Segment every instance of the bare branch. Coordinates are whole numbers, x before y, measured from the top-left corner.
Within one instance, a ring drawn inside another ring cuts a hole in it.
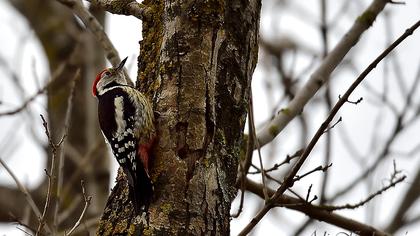
[[[254,136],[253,137],[253,140],[255,140],[257,148],[258,153],[259,161],[261,172],[261,177],[264,188],[266,187],[266,179],[265,181],[266,176],[265,171],[263,165],[260,147],[258,140],[256,136],[255,125],[254,121],[253,104],[252,92],[252,88],[250,88],[249,95],[249,101],[248,108],[249,116],[249,121],[251,124],[250,128],[251,126],[250,135]],[[267,201],[269,197],[266,191],[264,189],[265,201]]]
[[[18,188],[24,195],[26,200],[30,206],[31,206],[32,210],[39,219],[41,219],[42,216],[40,211],[29,192],[24,185],[22,185],[18,179],[11,170],[2,159],[1,157],[0,159],[0,164],[3,165],[3,166],[11,177],[12,177],[16,184]],[[45,227],[49,233],[51,233],[51,229],[46,223]]]
[[[406,214],[410,208],[411,207],[417,202],[420,197],[420,194],[418,190],[418,186],[420,182],[420,165],[418,165],[418,169],[416,175],[411,179],[410,177],[410,182],[412,182],[410,186],[406,192],[401,198],[401,202],[399,204],[396,209],[398,209],[394,214],[387,226],[385,228],[391,233],[395,233],[398,229],[410,223],[406,220],[407,215]]]
[[[17,227],[15,227],[26,235],[32,236],[32,234],[21,228]]]
[[[28,234],[32,236],[35,231],[36,233],[36,230],[31,227],[28,223],[22,222],[23,221],[19,219],[19,218],[12,214],[11,216],[12,216],[13,221],[17,222],[15,223],[17,224],[24,227],[29,230],[29,231],[33,233],[32,234]],[[29,233],[25,230],[20,230],[23,231],[26,233]],[[30,207],[28,207],[29,211],[27,212],[30,212]],[[15,227],[18,228],[19,230],[19,227]]]
[[[106,0],[86,0],[90,2],[95,6],[97,6],[104,9],[109,12],[115,14],[125,15],[129,16],[131,15],[141,20],[144,18],[145,10],[143,5],[134,0],[112,0],[114,1]]]
[[[81,182],[81,183],[83,198],[84,196],[85,205],[79,218],[75,224],[70,230],[68,233],[64,233],[65,236],[70,236],[76,229],[81,223],[82,220],[90,204],[92,198],[91,196],[87,196],[86,193],[83,179]]]
[[[81,232],[85,231],[90,228],[96,228],[98,224],[98,218],[100,218],[100,216],[95,216],[91,218],[84,221],[83,224],[84,227],[83,228],[77,227],[73,232],[73,234],[81,233]],[[65,233],[63,232],[59,232],[60,235]]]
[[[70,115],[72,106],[72,102],[74,95],[74,91],[76,79],[80,77],[80,70],[77,70],[74,77],[72,81],[71,93],[68,99],[68,103],[65,120],[65,124],[63,136],[61,138],[57,143],[54,143],[53,139],[51,136],[48,126],[48,124],[45,119],[42,115],[40,115],[43,122],[43,124],[48,141],[50,147],[52,152],[51,159],[51,168],[49,172],[45,169],[45,172],[48,178],[48,186],[45,204],[43,213],[39,220],[39,225],[35,235],[40,235],[40,234],[45,223],[45,217],[47,213],[50,206],[52,192],[56,193],[56,197],[59,198],[60,181],[61,177],[62,167],[59,163],[63,163],[63,155],[61,145],[63,144],[66,137],[70,119]],[[57,225],[57,222],[55,222],[58,209],[59,200],[55,200],[55,206],[54,204],[55,213],[53,219],[55,225]],[[60,148],[61,150],[57,159],[57,152]],[[59,169],[56,172],[56,167]],[[55,187],[55,189],[51,188]]]
[[[295,153],[291,155],[287,155],[285,159],[280,163],[278,163],[274,164],[274,166],[270,168],[265,170],[266,174],[267,172],[271,172],[276,170],[281,166],[287,164],[289,164],[291,160],[292,160],[299,157],[303,152],[303,149],[301,149],[295,152]],[[259,170],[253,172],[249,172],[249,174],[257,174],[262,172]]]
[[[40,235],[45,223],[45,217],[47,212],[50,205],[51,194],[52,182],[52,177],[50,173],[52,173],[54,164],[52,162],[51,167],[51,171],[52,172],[48,173],[47,169],[44,169],[46,176],[47,174],[48,181],[48,185],[45,203],[44,208],[42,215],[39,219],[39,224],[37,229],[35,235]],[[54,158],[51,159],[54,160]]]
[[[294,210],[298,211],[306,215],[311,218],[331,224],[356,233],[360,235],[390,236],[389,234],[373,227],[362,223],[339,215],[331,212],[320,209],[313,205],[309,204],[302,200],[285,195],[281,195],[275,202],[275,206],[282,206]],[[254,182],[254,181],[247,179],[246,185],[246,189],[255,194],[263,198],[262,185]],[[272,189],[268,188],[268,191],[270,195],[274,194],[276,192]]]
[[[252,122],[248,122],[248,129],[251,134],[251,135],[245,136],[243,137],[248,137],[243,139],[247,141],[246,150],[246,154],[245,152],[244,160],[239,163],[239,171],[237,179],[237,185],[240,186],[241,193],[240,198],[240,204],[236,213],[232,214],[232,217],[236,218],[237,216],[238,218],[241,213],[243,208],[245,189],[245,179],[252,164],[252,159],[254,148],[255,143],[254,139],[255,135],[252,135],[256,132],[252,132],[250,131],[255,130],[255,126]],[[248,118],[250,121],[250,114],[248,111]]]
[[[23,104],[16,108],[12,110],[0,113],[0,117],[3,116],[8,116],[16,114],[20,112],[25,109],[28,105],[40,95],[44,93],[53,82],[55,82],[58,77],[61,73],[65,67],[65,64],[62,64],[58,66],[51,78],[51,80],[47,83],[33,95],[26,100]]]
[[[347,100],[346,102],[350,103],[351,104],[357,105],[361,102],[363,101],[363,97],[361,97],[355,101]],[[341,95],[339,95],[338,98],[341,99]]]
[[[56,187],[57,199],[55,203],[54,214],[53,221],[54,219],[54,225],[58,225],[58,214],[59,206],[61,199],[61,195],[63,184],[64,161],[64,147],[61,147],[58,154],[57,165],[58,168],[57,173],[57,182]],[[74,76],[72,80],[71,90],[67,102],[67,107],[64,120],[64,125],[63,138],[59,141],[58,146],[62,145],[64,141],[64,137],[68,136],[68,130],[70,125],[71,117],[73,106],[73,102],[75,94],[76,81],[80,78],[80,69],[78,69]]]
[[[368,202],[372,200],[372,199],[386,191],[391,188],[395,186],[399,183],[403,182],[406,178],[406,176],[403,176],[392,180],[391,181],[388,185],[382,188],[374,193],[370,194],[367,198],[355,204],[347,204],[339,206],[335,206],[325,205],[317,206],[320,208],[328,211],[332,211],[346,209],[355,209],[364,205]]]
[[[294,182],[293,180],[295,176],[299,170],[326,129],[327,129],[329,124],[338,112],[342,106],[346,103],[349,97],[352,93],[373,69],[394,49],[403,41],[415,31],[420,25],[420,21],[418,21],[412,26],[377,57],[359,76],[352,84],[340,100],[336,104],[331,111],[329,115],[319,128],[314,136],[306,148],[304,152],[297,161],[292,168],[285,178],[282,185],[278,188],[276,192],[245,228],[241,232],[239,235],[245,235],[249,233],[255,226],[266,214],[274,205],[274,203],[288,188],[292,186]]]
[[[396,1],[390,0],[388,1],[392,4],[400,5],[404,5],[407,4],[403,1]]]
[[[307,176],[315,172],[319,171],[326,172],[332,165],[332,163],[328,164],[329,165],[322,167],[324,166],[319,166],[313,169],[302,175],[296,175],[294,179],[293,180],[294,182],[298,181]]]
[[[358,18],[350,29],[339,42],[325,58],[321,64],[311,76],[309,80],[296,94],[292,101],[288,104],[286,108],[281,109],[275,118],[268,123],[264,128],[257,133],[257,136],[261,146],[263,146],[273,140],[295,116],[300,114],[307,103],[328,79],[331,74],[344,57],[349,51],[358,41],[363,32],[365,32],[373,23],[377,16],[384,8],[389,1],[387,0],[375,0]]]
[[[368,177],[379,165],[385,158],[386,156],[390,154],[391,145],[396,141],[399,134],[410,125],[412,125],[415,120],[419,118],[418,114],[403,123],[408,113],[410,104],[410,99],[406,99],[406,103],[402,111],[395,114],[395,121],[394,126],[390,135],[385,142],[382,149],[378,155],[372,163],[367,167],[363,171],[359,176],[355,178],[348,184],[341,189],[337,191],[331,199],[335,199],[343,195],[356,186],[364,179]],[[377,125],[380,122],[376,122]]]
[[[241,193],[240,198],[240,203],[237,212],[230,215],[234,218],[237,218],[242,213],[244,201],[245,187],[245,179],[247,174],[244,167],[246,162],[247,162],[248,156],[248,152],[251,151],[252,153],[253,149],[253,146],[249,146],[250,141],[248,138],[248,144],[247,146],[251,148],[247,148],[247,154],[245,155],[245,159],[244,161],[239,163],[239,172],[237,182],[237,184],[240,183],[240,189]],[[251,160],[252,154],[251,157],[248,159]],[[249,126],[251,125],[249,122]]]
[[[117,51],[107,35],[106,34],[103,27],[95,17],[85,8],[80,0],[56,0],[63,4],[72,9],[74,13],[78,16],[85,25],[92,33],[96,39],[100,44],[104,50],[108,61],[114,66],[118,66],[121,60]],[[133,81],[129,77],[128,73],[124,70],[127,82],[131,85]]]
[[[55,184],[56,179],[55,172],[57,150],[61,144],[65,137],[65,136],[62,137],[60,141],[56,144],[53,140],[51,136],[49,131],[48,124],[42,114],[40,116],[43,122],[44,130],[45,128],[45,133],[48,139],[48,142],[52,152],[51,159],[51,168],[49,174],[47,170],[45,170],[45,172],[48,178],[48,187],[47,191],[45,204],[43,213],[41,217],[39,217],[39,225],[35,235],[40,235],[45,223],[45,218],[46,214],[48,211],[50,204],[52,193],[52,188]]]
[[[332,125],[324,130],[324,133],[327,133],[328,132],[335,127],[338,123],[342,122],[342,117],[340,116],[338,120]]]
[[[91,155],[95,152],[100,148],[101,148],[101,143],[102,145],[103,141],[104,140],[98,139],[95,144],[91,147],[89,149],[80,159],[79,162],[75,163],[77,167],[74,171],[71,176],[66,178],[66,182],[61,191],[60,198],[62,199],[66,199],[71,189],[81,175],[82,173],[86,172],[86,169],[93,164],[96,160],[93,160],[92,157],[97,157],[98,159],[99,155]]]

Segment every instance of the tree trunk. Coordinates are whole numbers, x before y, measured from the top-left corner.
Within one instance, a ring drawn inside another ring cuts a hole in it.
[[[230,226],[230,207],[237,191],[235,184],[243,129],[245,123],[251,78],[257,61],[259,19],[261,2],[257,0],[207,1],[155,1],[145,0],[144,4],[146,8],[146,15],[143,24],[143,40],[141,44],[137,85],[140,90],[148,94],[154,102],[158,135],[154,150],[154,159],[152,167],[152,176],[155,186],[154,199],[147,215],[135,218],[131,204],[127,200],[126,180],[120,175],[109,199],[98,229],[97,235],[125,234],[134,235],[228,235]]]

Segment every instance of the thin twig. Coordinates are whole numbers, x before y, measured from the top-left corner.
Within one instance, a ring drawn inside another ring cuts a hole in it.
[[[310,195],[311,193],[312,187],[313,185],[311,184],[308,189],[307,192],[306,199],[305,197],[305,202],[309,203],[309,204],[316,200],[317,198],[317,197],[315,194],[312,200],[309,200]]]
[[[332,125],[324,130],[324,133],[327,133],[328,132],[335,127],[338,123],[342,122],[342,117],[340,116],[338,120]]]
[[[72,196],[71,201],[66,207],[57,217],[57,221],[59,225],[61,224],[66,220],[68,220],[71,215],[78,207],[82,201],[82,198],[79,196]]]
[[[52,179],[51,173],[52,173],[53,169],[53,163],[51,163],[51,171],[49,174],[47,170],[48,169],[44,169],[46,176],[47,174],[48,181],[48,185],[45,203],[44,208],[42,215],[39,220],[39,224],[37,229],[35,235],[39,235],[45,223],[45,219],[50,203],[51,197]],[[51,159],[54,160],[54,158]]]
[[[55,206],[54,210],[53,219],[54,225],[58,225],[58,214],[59,206],[61,199],[61,194],[63,183],[64,161],[64,145],[60,149],[58,155],[58,159],[57,168],[58,166],[57,175],[57,181],[56,188],[57,198],[55,202]],[[70,94],[67,101],[67,107],[65,115],[64,124],[63,137],[66,137],[68,135],[68,131],[70,124],[73,105],[73,99],[74,101],[76,83],[80,77],[80,69],[78,69],[73,77],[71,87]],[[58,144],[60,145],[63,143],[64,139]]]
[[[72,84],[71,91],[70,95],[68,99],[68,103],[65,120],[65,126],[62,138],[60,139],[58,143],[54,143],[53,139],[51,136],[48,126],[48,124],[45,119],[42,115],[40,115],[42,120],[46,135],[48,139],[49,144],[52,153],[51,158],[51,165],[49,173],[45,168],[45,172],[48,178],[48,186],[45,204],[43,213],[39,221],[39,225],[37,230],[36,235],[40,234],[45,223],[45,217],[47,213],[50,206],[52,192],[56,193],[55,198],[56,196],[54,208],[55,207],[53,222],[55,227],[57,225],[56,218],[56,213],[58,210],[59,199],[60,181],[62,167],[60,163],[63,163],[63,148],[60,148],[63,144],[66,137],[70,120],[70,115],[72,106],[72,102],[74,95],[74,91],[76,79],[80,77],[80,69],[78,69],[75,74],[72,80]],[[60,149],[60,153],[57,159],[57,151]],[[59,168],[56,174],[56,166]],[[55,187],[55,189],[51,188]]]
[[[96,228],[98,224],[98,220],[100,217],[100,215],[96,215],[98,216],[93,216],[93,217],[84,221],[83,224],[84,227],[82,228],[79,227],[74,230],[73,233],[74,234],[80,233],[84,231],[88,231],[89,228]],[[64,232],[59,232],[59,236],[60,235],[64,234]]]
[[[320,13],[321,20],[321,24],[319,28],[320,33],[322,37],[323,46],[323,50],[322,57],[324,58],[328,56],[329,46],[328,33],[331,31],[327,22],[327,17],[328,13],[327,2],[326,0],[320,0],[320,4],[321,14]],[[342,119],[341,118],[334,124],[323,133],[327,132],[325,135],[325,142],[324,165],[327,166],[331,163],[332,147],[333,143],[332,138],[332,134],[328,131],[334,128]],[[320,189],[320,201],[322,204],[325,200],[325,197],[330,176],[328,172],[325,173],[322,177]],[[325,85],[326,87],[324,96],[325,100],[325,104],[327,108],[327,110],[331,110],[333,104],[331,90],[331,85],[328,81]],[[300,227],[302,230],[304,228]]]
[[[239,163],[239,172],[238,176],[237,185],[240,184],[241,195],[240,196],[240,203],[237,212],[231,215],[232,217],[237,218],[241,214],[243,207],[245,191],[245,180],[249,169],[252,164],[252,159],[254,148],[254,135],[248,135],[247,138],[246,154],[245,155],[244,160]],[[253,128],[251,122],[248,122],[248,129],[250,132]],[[248,120],[250,115],[248,112]]]
[[[110,63],[114,66],[120,65],[121,60],[118,53],[116,49],[109,38],[105,32],[103,27],[100,23],[84,6],[81,0],[56,0],[65,5],[71,9],[80,19],[83,22],[87,29],[89,29],[106,53],[106,57]],[[127,83],[131,85],[133,83],[125,69],[124,68],[124,72],[126,79]]]
[[[64,64],[61,64],[57,69],[53,75],[52,74],[51,80],[50,80],[40,89],[33,95],[26,100],[18,107],[12,110],[0,113],[0,117],[3,116],[8,116],[16,114],[22,111],[23,110],[33,101],[40,95],[44,93],[49,87],[52,83],[56,81],[56,80],[59,76],[58,75],[62,72],[64,68]]]
[[[303,157],[307,156],[317,141],[320,137],[323,131],[331,121],[335,115],[345,102],[347,102],[350,95],[355,89],[364,79],[377,65],[380,61],[384,58],[396,47],[405,39],[413,33],[420,25],[420,20],[411,27],[392,44],[372,62],[362,73],[350,87],[342,98],[336,104],[328,117],[321,126],[311,142],[297,163],[297,164],[302,163],[299,165],[294,166],[299,168],[294,168],[294,172],[298,170],[303,163]]]
[[[281,166],[285,164],[289,164],[291,160],[292,160],[298,157],[303,153],[303,149],[301,149],[297,151],[292,155],[287,155],[285,159],[280,163],[276,163],[273,167],[270,168],[265,170],[266,173],[271,172],[276,170]],[[249,174],[257,174],[262,172],[259,170],[253,172],[249,172]]]
[[[3,166],[11,177],[12,177],[16,184],[18,188],[24,195],[26,200],[31,207],[32,210],[38,218],[41,218],[41,213],[39,209],[35,203],[31,195],[24,185],[23,186],[15,175],[2,159],[0,157],[0,164],[3,165]],[[45,223],[45,227],[48,233],[51,233],[51,231],[50,227],[46,224]]]
[[[339,64],[343,62],[344,57],[359,40],[361,36],[373,23],[378,14],[383,10],[388,1],[384,0],[374,0],[366,10],[360,15],[352,26],[325,58],[315,71],[311,74],[310,79],[306,82],[304,86],[300,88],[293,99],[262,129],[257,132],[257,136],[260,143],[261,147],[270,142],[288,125],[290,121],[300,114],[301,114],[305,106],[314,96],[324,83],[328,82],[329,78],[331,74]]]
[[[237,212],[231,215],[231,217],[236,218],[240,215],[243,209],[244,198],[245,192],[245,183],[244,179],[246,178],[246,174],[244,170],[244,167],[242,163],[239,163],[239,171],[240,191],[241,191],[240,200],[239,206]]]
[[[41,233],[45,223],[45,217],[50,205],[52,194],[53,189],[52,189],[55,184],[56,177],[55,172],[57,150],[60,146],[65,138],[65,136],[64,135],[58,143],[54,143],[49,130],[47,121],[46,120],[43,115],[40,115],[40,116],[42,120],[46,136],[47,136],[48,140],[49,146],[51,149],[52,154],[51,157],[51,164],[50,173],[46,169],[45,172],[48,178],[48,186],[44,208],[42,216],[39,219],[39,225],[38,227],[35,235],[37,236]]]
[[[363,97],[361,97],[355,101],[347,100],[346,101],[346,102],[354,105],[358,105],[359,103],[363,101]],[[339,95],[338,98],[341,99],[341,95]]]
[[[323,167],[324,166],[319,166],[311,170],[306,173],[305,173],[302,175],[296,175],[294,179],[293,180],[294,182],[298,181],[307,176],[315,172],[319,171],[326,172],[332,165],[332,163],[328,164],[327,166]]]
[[[87,1],[92,3],[95,7],[96,6],[100,7],[113,14],[117,14],[130,16],[131,15],[141,20],[144,18],[145,10],[144,5],[141,4],[134,0],[129,1],[125,0],[104,1],[102,0],[87,0]]]
[[[99,147],[100,149],[102,142],[103,144],[103,140],[97,139],[96,144],[91,147],[86,153],[83,157],[81,157],[79,163],[73,163],[77,165],[77,166],[71,176],[66,178],[66,182],[62,189],[60,196],[63,199],[67,199],[68,195],[69,194],[71,189],[81,175],[81,174],[85,172],[87,168],[93,164],[96,160],[91,158],[97,158],[100,156],[98,155],[93,155],[95,151],[97,151]]]
[[[19,219],[19,218],[15,216],[11,213],[12,221],[15,221],[15,224],[22,226],[29,230],[29,231],[33,233],[30,234],[28,234],[32,236],[34,235],[32,234],[37,230],[33,228],[28,224],[30,223],[21,222],[23,221]],[[26,207],[25,210],[28,209],[29,209],[29,213],[30,211],[30,207]],[[24,232],[28,233],[27,231]],[[16,228],[20,229],[17,227],[16,227]]]
[[[32,234],[21,228],[16,226],[16,228],[22,232],[26,235],[32,236]]]
[[[255,146],[256,144],[258,154],[260,167],[261,171],[261,177],[264,188],[266,188],[265,171],[263,165],[260,147],[258,140],[256,136],[255,125],[254,121],[253,104],[252,92],[252,88],[250,88],[249,95],[248,111],[249,113],[249,121],[251,124],[252,131],[251,129],[250,131],[250,135],[252,135],[254,140],[255,140]],[[265,201],[266,201],[270,198],[269,197],[266,191],[264,190],[265,197]]]
[[[407,4],[403,1],[397,1],[389,0],[389,3],[397,5],[404,5]]]
[[[81,223],[82,220],[90,204],[92,198],[91,196],[87,196],[86,193],[83,179],[81,182],[82,192],[84,198],[85,204],[81,214],[75,224],[70,230],[67,234],[65,231],[64,235],[66,236],[70,236],[76,229]]]
[[[397,139],[398,135],[406,129],[411,125],[412,125],[415,120],[419,118],[418,114],[414,116],[408,120],[406,118],[408,115],[410,107],[410,99],[406,99],[406,102],[402,111],[395,114],[395,123],[391,133],[383,146],[382,150],[380,150],[378,155],[374,158],[375,160],[367,167],[363,171],[359,176],[355,178],[348,184],[340,190],[337,191],[329,200],[333,200],[343,195],[352,189],[360,183],[363,179],[367,178],[370,174],[374,172],[374,171],[385,158],[386,156],[390,154],[390,150],[392,145]],[[380,123],[379,122],[375,122],[375,125]],[[377,128],[372,130],[378,130]],[[402,122],[405,121],[405,123]]]
[[[386,236],[390,236],[385,232],[377,229],[370,225],[365,224],[349,218],[344,217],[333,212],[326,211],[318,208],[314,205],[308,204],[303,200],[291,197],[286,195],[282,195],[273,203],[277,206],[283,206],[290,209],[300,212],[306,215],[311,218],[328,223],[332,225],[358,233],[358,235],[365,235]],[[251,180],[247,179],[246,186],[249,191],[263,198],[262,185]],[[268,191],[270,195],[274,194],[276,192],[272,189],[268,188]]]
[[[396,40],[375,59],[359,76],[352,84],[348,89],[341,99],[335,105],[326,119],[319,128],[306,148],[304,152],[294,165],[290,171],[287,175],[282,185],[278,188],[276,192],[265,205],[257,214],[245,228],[238,235],[245,235],[249,233],[255,226],[266,214],[273,206],[275,201],[293,184],[294,175],[295,176],[299,170],[326,129],[327,129],[329,124],[338,112],[342,106],[346,103],[349,97],[352,93],[373,69],[394,49],[402,42],[414,32],[420,25],[420,21],[417,21],[414,25],[409,28]]]
[[[347,209],[355,209],[364,205],[368,202],[372,200],[372,199],[386,191],[391,188],[402,182],[406,179],[406,176],[403,176],[393,180],[386,186],[382,188],[374,193],[370,194],[367,198],[355,204],[348,204],[337,206],[325,205],[317,206],[318,208],[329,211],[333,211]]]
[[[408,215],[409,209],[413,207],[417,203],[419,198],[420,198],[420,194],[418,190],[418,183],[420,183],[420,163],[417,166],[417,173],[409,178],[411,183],[408,188],[405,192],[404,196],[399,197],[400,199],[399,204],[396,208],[396,211],[390,219],[389,223],[385,228],[389,233],[394,233],[403,227],[407,227],[410,223],[409,217]],[[395,178],[392,174],[391,179]]]

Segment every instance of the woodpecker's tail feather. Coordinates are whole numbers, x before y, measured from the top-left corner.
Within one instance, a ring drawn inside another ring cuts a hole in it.
[[[136,172],[137,173],[132,173],[132,172],[124,168],[127,178],[129,185],[129,198],[132,202],[135,211],[137,215],[141,214],[143,212],[147,212],[153,195],[153,184],[149,176],[144,168],[141,165]]]
[[[136,174],[136,178],[133,179],[133,186],[130,186],[130,199],[131,199],[135,209],[135,211],[138,215],[142,212],[147,212],[153,195],[153,184],[150,178],[146,172],[143,168],[139,168],[139,169]]]

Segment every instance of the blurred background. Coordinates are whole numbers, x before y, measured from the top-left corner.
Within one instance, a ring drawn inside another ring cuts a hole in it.
[[[91,94],[91,84],[97,73],[107,66],[102,49],[93,37],[65,6],[51,0],[0,0],[0,157],[28,190],[39,208],[43,208],[49,180],[44,169],[50,170],[52,156],[40,115],[47,119],[53,143],[58,143],[68,126],[66,142],[57,151],[57,157],[63,156],[62,182],[58,182],[61,199],[60,211],[56,211],[56,223],[63,229],[70,228],[78,218],[83,207],[83,197],[79,181],[84,180],[87,193],[94,198],[80,228],[93,233],[115,178],[117,163],[107,155],[108,150],[98,129],[96,101]],[[340,205],[357,203],[388,184],[394,172],[408,177],[405,181],[379,195],[359,208],[342,210],[337,213],[398,235],[420,235],[420,123],[420,92],[418,86],[420,78],[420,32],[415,32],[373,71],[351,97],[351,101],[363,100],[357,104],[347,103],[340,111],[335,121],[341,116],[343,120],[324,135],[299,173],[303,174],[317,167],[331,165],[326,172],[318,171],[302,179],[293,186],[293,191],[304,198],[311,184],[311,196],[316,195],[314,203]],[[336,1],[330,0],[263,0],[260,24],[260,41],[259,60],[252,83],[255,121],[257,130],[291,100],[296,92],[309,78],[322,59],[341,38],[371,1],[367,0]],[[328,114],[331,108],[365,67],[407,28],[419,19],[420,1],[408,1],[404,4],[389,4],[332,75],[330,83],[318,92],[302,113],[271,143],[262,149],[264,167],[269,168],[305,146]],[[136,78],[138,49],[141,38],[141,21],[133,17],[108,14],[86,2],[85,4],[103,25],[121,57],[129,56],[127,67],[131,78]],[[25,224],[31,225],[38,221],[32,214],[24,196],[4,167],[0,165],[0,235],[25,235]],[[301,213],[283,208],[275,208],[254,228],[253,235],[336,235],[342,232],[350,233],[336,227],[310,219]],[[263,205],[263,200],[247,191],[243,211],[240,216],[232,219],[231,234],[235,235],[247,224]],[[282,167],[270,173],[273,178],[281,180],[288,168]],[[232,213],[236,213],[239,203],[240,193],[232,206]],[[274,189],[279,185],[273,179],[267,183]],[[260,175],[250,175],[253,180],[260,181]],[[253,163],[259,167],[258,157],[254,155]],[[80,68],[80,76],[75,75],[75,68]]]

